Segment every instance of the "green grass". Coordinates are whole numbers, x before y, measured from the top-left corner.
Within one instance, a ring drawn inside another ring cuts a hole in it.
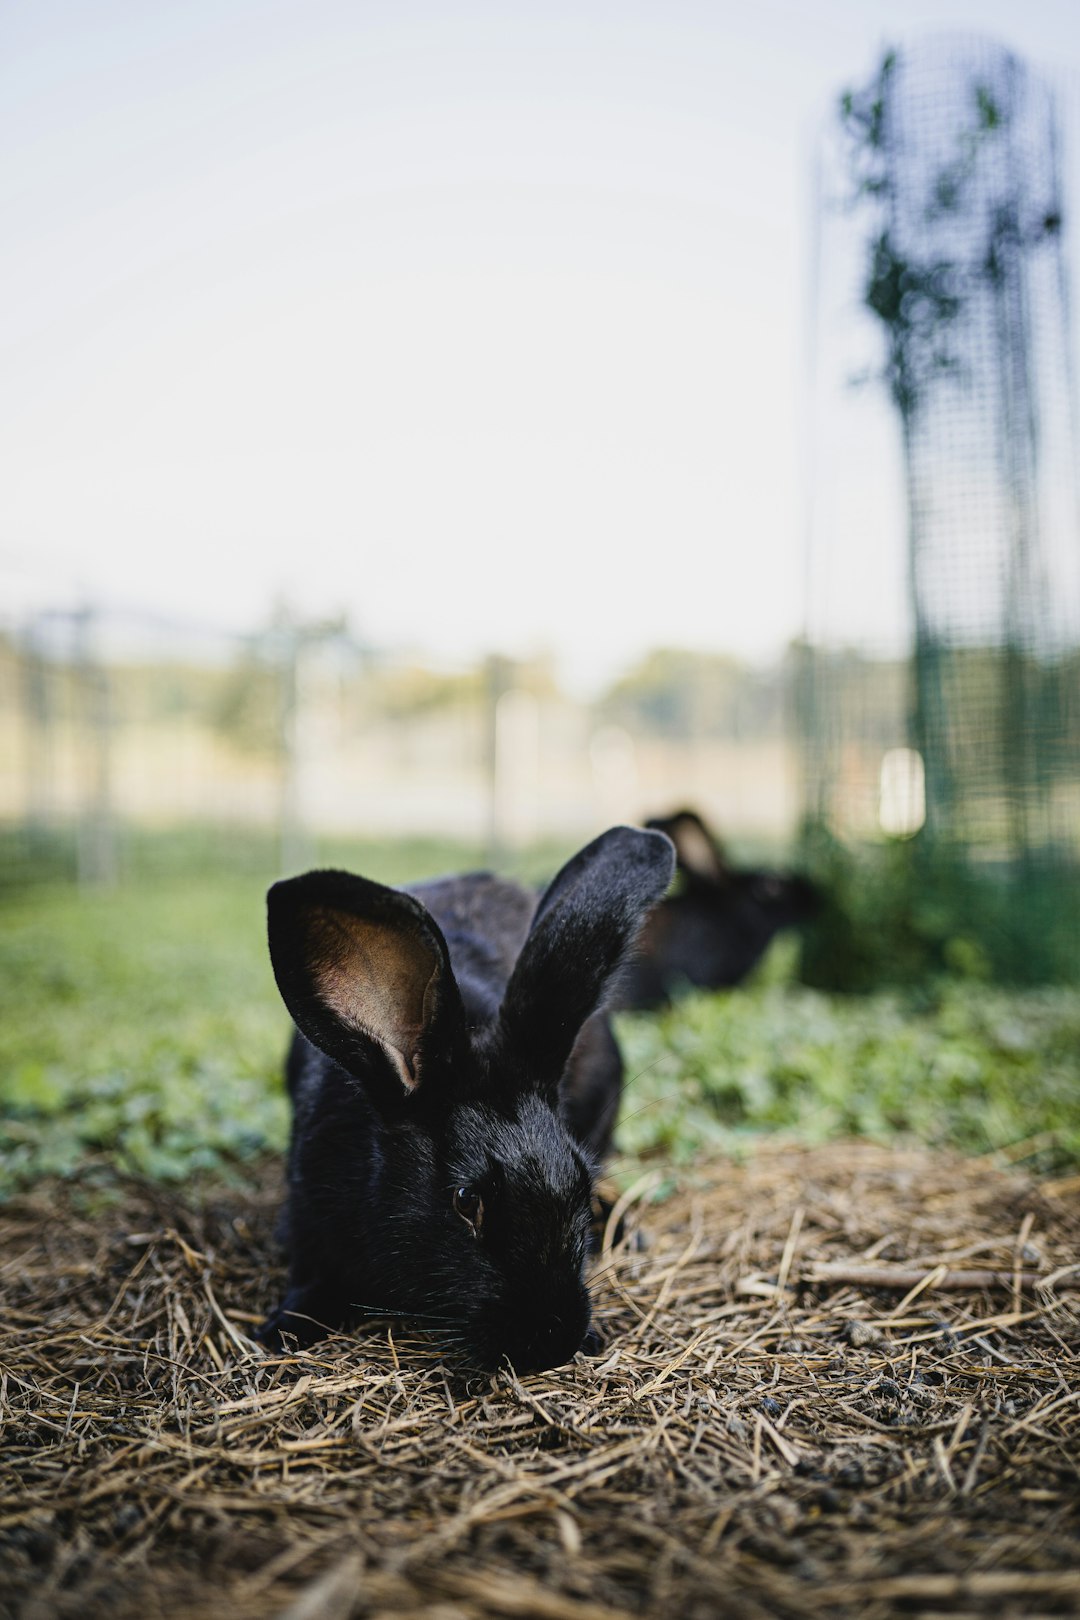
[[[65,1173],[102,1151],[122,1168],[168,1179],[237,1162],[286,1140],[286,1110],[277,1077],[288,1026],[271,978],[262,934],[262,883],[254,878],[218,878],[85,896],[64,888],[6,903],[0,916],[0,1082],[6,1107],[0,1130],[0,1188],[48,1171]]]
[[[280,1069],[290,1026],[274,985],[265,943],[265,890],[273,875],[273,847],[256,841],[233,860],[225,843],[210,849],[212,871],[199,876],[178,872],[193,834],[148,840],[141,854],[144,875],[109,892],[83,892],[65,883],[10,885],[0,904],[0,1195],[46,1172],[66,1174],[90,1162],[169,1180],[201,1171],[223,1172],[286,1141],[288,1122]],[[393,844],[355,844],[317,850],[319,863],[344,863],[391,883],[476,861],[478,852],[431,840]]]
[[[804,934],[799,973],[804,983],[815,988],[859,992],[894,986],[918,987],[941,975],[1020,987],[1057,983],[1077,987],[1080,982],[1080,877],[1075,860],[1061,850],[1048,850],[1026,862],[976,858],[971,851],[926,845],[921,839],[888,839],[859,847],[844,846],[825,827],[806,825],[802,836],[801,863],[820,886],[823,902]]]
[[[1006,991],[959,980],[940,979],[931,991],[843,997],[767,978],[728,996],[693,995],[659,1017],[622,1017],[618,1029],[628,1071],[619,1146],[637,1158],[659,1155],[687,1164],[708,1148],[736,1153],[753,1132],[783,1130],[810,1142],[853,1135],[883,1140],[900,1135],[977,1154],[1028,1144],[1025,1156],[1042,1170],[1080,1161],[1080,992],[1070,988]]]
[[[288,1122],[279,1072],[289,1024],[272,981],[263,934],[265,874],[221,871],[203,878],[169,876],[99,895],[61,886],[8,891],[0,915],[0,1194],[40,1176],[94,1167],[107,1178],[113,1168],[176,1181],[202,1171],[225,1176],[256,1155],[285,1146]],[[853,1133],[882,1137],[900,1132],[978,1152],[1040,1136],[1041,1164],[1080,1161],[1080,992],[1068,989],[1005,992],[977,983],[941,980],[933,992],[843,998],[792,984],[790,944],[773,955],[755,987],[722,997],[693,996],[663,1016],[619,1019],[629,1078],[619,1145],[636,1161],[666,1155],[683,1164],[709,1152],[736,1150],[754,1131],[783,1129],[813,1139]],[[389,882],[449,867],[459,853],[445,847],[371,848],[348,856],[352,864]]]

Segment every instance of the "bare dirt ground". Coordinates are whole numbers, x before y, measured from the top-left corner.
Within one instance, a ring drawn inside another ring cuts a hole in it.
[[[727,1616],[1052,1615],[1080,1613],[1080,1192],[1076,1179],[1042,1187],[996,1164],[857,1144],[815,1149],[766,1146],[745,1166],[722,1164],[660,1205],[630,1198],[624,1238],[598,1257],[594,1282],[604,1354],[531,1378],[473,1375],[392,1324],[291,1357],[270,1357],[245,1336],[277,1293],[281,1265],[271,1237],[279,1167],[246,1190],[187,1196],[133,1184],[111,1205],[85,1187],[45,1187],[4,1211],[0,1260],[0,1607],[3,1617],[337,1620],[376,1616],[461,1620]]]

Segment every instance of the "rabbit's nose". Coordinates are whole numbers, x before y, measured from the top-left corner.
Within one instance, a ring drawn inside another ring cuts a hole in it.
[[[554,1334],[547,1336],[534,1338],[531,1344],[524,1349],[518,1358],[514,1358],[518,1371],[527,1373],[543,1371],[560,1365],[570,1360],[578,1347],[577,1343],[558,1338]]]
[[[558,1314],[553,1314],[537,1325],[518,1349],[518,1354],[510,1353],[510,1359],[519,1372],[542,1371],[569,1362],[588,1337],[589,1319],[576,1314],[574,1320],[568,1321]]]

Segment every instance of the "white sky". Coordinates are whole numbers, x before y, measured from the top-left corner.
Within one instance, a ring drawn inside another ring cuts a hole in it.
[[[452,656],[553,649],[570,679],[596,681],[653,644],[675,643],[768,656],[800,629],[803,616],[805,331],[810,155],[815,126],[843,86],[866,78],[885,43],[930,27],[978,29],[1057,69],[1080,55],[1078,0],[755,0],[737,7],[714,0],[435,1],[189,0],[184,4],[36,3],[0,8],[0,208],[5,225],[0,323],[0,614],[89,598],[251,629],[284,597],[301,613],[342,611],[367,639]]]

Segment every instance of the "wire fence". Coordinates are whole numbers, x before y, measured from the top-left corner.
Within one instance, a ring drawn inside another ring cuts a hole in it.
[[[808,816],[817,831],[856,855],[889,838],[913,840],[891,903],[906,924],[943,909],[946,881],[955,878],[953,926],[991,941],[990,955],[1016,973],[1039,961],[1048,973],[1076,968],[1075,905],[1080,883],[1080,530],[1076,465],[1076,389],[1067,246],[1075,243],[1076,183],[1064,160],[1063,98],[1013,54],[984,39],[946,36],[887,51],[870,79],[842,97],[825,139],[820,173],[815,378],[815,504],[811,522],[808,653],[802,697]],[[974,927],[982,878],[992,915]]]
[[[87,607],[36,613],[0,631],[0,838],[8,883],[49,876],[107,885],[158,861],[256,860],[288,871],[312,863],[333,842],[355,838],[439,838],[492,858],[540,844],[571,843],[615,822],[639,820],[688,801],[708,812],[727,833],[773,849],[791,839],[798,810],[797,760],[788,724],[790,668],[754,671],[720,660],[681,660],[655,680],[617,685],[591,703],[562,692],[548,665],[493,656],[471,667],[433,669],[418,661],[374,652],[339,622],[299,623],[282,616],[258,634],[234,637],[200,626]]]

